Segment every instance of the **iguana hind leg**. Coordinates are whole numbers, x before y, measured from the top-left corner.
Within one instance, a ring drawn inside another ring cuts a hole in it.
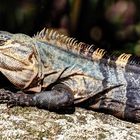
[[[10,107],[15,106],[36,106],[36,107],[50,110],[54,111],[58,111],[64,109],[68,109],[68,108],[73,106],[74,98],[71,90],[66,86],[62,84],[58,84],[51,89],[53,90],[47,91],[43,91],[39,93],[33,94],[27,94],[21,91],[16,93],[11,92],[7,90],[1,90],[0,93],[0,103],[8,103],[6,104]]]

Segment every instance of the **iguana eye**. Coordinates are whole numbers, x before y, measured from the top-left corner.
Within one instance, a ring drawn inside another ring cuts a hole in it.
[[[0,40],[0,46],[4,45],[6,41],[4,40]]]

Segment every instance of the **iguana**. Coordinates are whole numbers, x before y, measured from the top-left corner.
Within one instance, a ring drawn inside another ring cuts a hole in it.
[[[79,42],[73,38],[64,35],[54,30],[45,28],[32,38],[24,34],[14,34],[2,31],[0,33],[0,69],[1,73],[0,78],[1,78],[0,101],[2,103],[7,103],[8,107],[17,106],[34,106],[52,111],[69,110],[73,109],[77,106],[83,107],[90,109],[97,110],[111,114],[119,118],[129,121],[140,122],[140,57],[135,57],[130,54],[113,55],[102,49],[97,48],[93,45],[89,45],[83,42]],[[11,88],[7,88],[8,85]]]

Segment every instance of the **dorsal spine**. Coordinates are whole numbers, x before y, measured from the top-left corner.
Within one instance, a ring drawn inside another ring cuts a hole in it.
[[[33,36],[38,40],[40,40],[48,43],[57,47],[59,47],[70,52],[72,52],[79,55],[83,56],[91,60],[101,60],[107,52],[103,49],[98,48],[93,45],[90,45],[82,42],[78,42],[75,38],[69,37],[55,30],[51,29],[44,28],[42,31],[37,33],[37,35]],[[128,61],[128,60],[131,56],[131,54],[126,54],[124,53],[117,57],[117,63],[115,62],[117,64],[122,66],[123,65],[125,66]],[[111,58],[109,60],[112,61]],[[109,56],[111,57],[111,55]]]

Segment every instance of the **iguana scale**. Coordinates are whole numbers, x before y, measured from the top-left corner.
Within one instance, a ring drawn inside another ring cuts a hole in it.
[[[6,80],[5,84],[1,84],[0,97],[0,102],[9,104],[7,106],[34,106],[54,111],[73,109],[77,106],[85,107],[86,108],[106,112],[115,116],[129,121],[140,122],[140,69],[140,58],[132,56],[131,54],[122,54],[117,56],[110,54],[103,49],[96,48],[94,45],[89,45],[82,42],[79,42],[73,38],[65,36],[56,31],[49,29],[44,29],[33,37],[22,34],[12,34],[8,32],[0,31],[0,65],[1,77],[4,77]],[[13,88],[6,89],[9,80]]]

